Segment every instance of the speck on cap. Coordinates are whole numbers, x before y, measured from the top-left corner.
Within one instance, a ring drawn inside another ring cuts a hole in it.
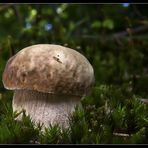
[[[40,44],[36,45],[30,46],[21,50],[15,55],[9,59],[6,65],[3,75],[3,83],[5,88],[13,90],[23,89],[39,91],[40,92],[59,94],[84,95],[91,89],[94,83],[94,72],[92,66],[84,56],[78,52],[72,49],[58,45],[48,44]]]

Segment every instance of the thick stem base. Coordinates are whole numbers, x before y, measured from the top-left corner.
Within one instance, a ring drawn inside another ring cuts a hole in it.
[[[17,111],[18,112],[22,110],[23,108],[26,112],[26,115],[29,115],[34,122],[36,123],[40,122],[44,124],[45,127],[48,127],[50,123],[51,125],[58,124],[63,127],[66,128],[69,126],[69,122],[68,121],[70,114],[74,111],[74,107],[77,105],[80,105],[80,97],[75,96],[59,95],[51,94],[47,93],[43,93],[35,91],[25,90],[17,90],[14,92],[13,101],[13,111]],[[22,115],[19,115],[17,119],[21,121]]]

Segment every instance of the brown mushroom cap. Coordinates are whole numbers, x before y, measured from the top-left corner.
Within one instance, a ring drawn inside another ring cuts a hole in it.
[[[24,48],[15,55],[9,59],[6,65],[3,75],[3,83],[5,88],[13,90],[23,89],[39,91],[39,92],[59,94],[64,94],[79,95],[81,96],[87,94],[92,87],[94,83],[94,72],[92,66],[84,56],[78,52],[72,49],[58,45],[48,44],[39,44]]]

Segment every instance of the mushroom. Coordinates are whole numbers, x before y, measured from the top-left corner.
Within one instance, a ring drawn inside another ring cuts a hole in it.
[[[82,97],[90,93],[94,83],[94,73],[93,68],[87,59],[83,55],[76,51],[70,48],[64,47],[59,45],[49,44],[37,44],[25,48],[21,50],[15,55],[9,59],[4,70],[3,75],[3,83],[5,88],[10,90],[14,90],[14,93],[12,102],[12,106],[14,113],[15,111],[20,112],[23,108],[26,112],[26,115],[30,116],[32,121],[36,123],[40,122],[44,124],[45,127],[48,127],[50,123],[51,125],[58,124],[65,128],[69,127],[69,118],[70,114],[74,111],[76,105],[81,105],[80,101]],[[17,119],[20,120],[22,119],[22,114],[20,114]]]

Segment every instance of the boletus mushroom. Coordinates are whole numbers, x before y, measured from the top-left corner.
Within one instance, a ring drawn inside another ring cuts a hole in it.
[[[5,88],[10,90],[14,90],[14,94],[12,103],[13,111],[20,112],[23,108],[26,112],[26,115],[30,116],[33,122],[37,123],[39,122],[43,123],[46,128],[50,125],[57,124],[65,128],[69,126],[69,116],[74,110],[75,106],[81,104],[80,101],[82,97],[90,93],[94,83],[94,73],[93,68],[87,59],[81,54],[75,50],[65,47],[59,45],[49,44],[37,44],[25,48],[21,50],[15,55],[9,59],[4,70],[3,75],[3,83]],[[18,120],[21,120],[22,116],[21,113],[18,117]]]

